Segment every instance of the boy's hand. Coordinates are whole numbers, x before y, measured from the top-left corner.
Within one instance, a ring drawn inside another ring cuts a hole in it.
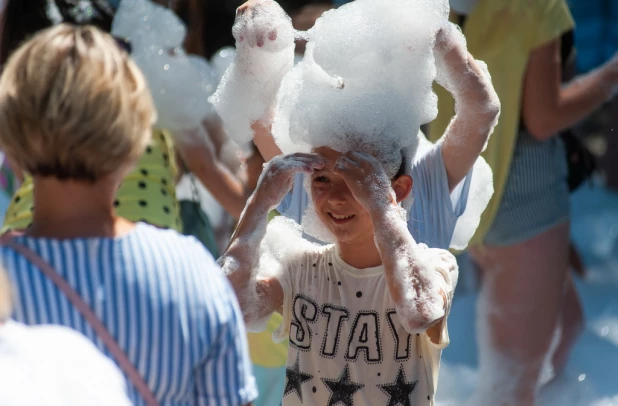
[[[396,200],[392,189],[390,180],[383,167],[373,156],[365,153],[352,151],[344,154],[340,157],[333,168],[333,172],[344,179],[350,190],[355,198],[367,211],[371,212],[392,204],[396,205]]]
[[[252,48],[258,47],[275,52],[283,48],[279,45],[290,45],[284,44],[277,45],[279,32],[283,28],[282,24],[290,25],[286,29],[291,29],[292,24],[290,19],[277,2],[270,0],[249,0],[238,8],[236,14],[236,20],[233,29],[233,34],[238,43],[247,45]]]
[[[325,159],[316,154],[311,154],[298,153],[290,155],[277,156],[265,165],[253,198],[254,203],[267,205],[269,210],[277,206],[289,191],[291,188],[295,175],[300,172],[311,174],[314,170],[323,168],[325,164]]]
[[[465,39],[455,24],[449,23],[437,31],[434,49],[434,53],[436,61],[437,76],[436,80],[450,92],[454,93],[459,86],[465,82],[466,75],[470,74],[470,61],[474,60],[467,50]]]
[[[489,137],[497,123],[500,112],[500,101],[491,81],[491,77],[486,65],[482,61],[478,61],[467,51],[465,39],[462,33],[456,25],[448,22],[438,31],[434,48],[437,72],[436,81],[448,91],[449,91],[455,100],[456,115],[445,132],[442,150],[450,191],[454,190],[470,171],[487,144]]]

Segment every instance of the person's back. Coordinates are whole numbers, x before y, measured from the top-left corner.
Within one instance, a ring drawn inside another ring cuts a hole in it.
[[[76,329],[113,357],[131,381],[132,400],[139,405],[247,404],[255,398],[256,392],[248,358],[243,320],[231,289],[210,255],[195,239],[183,237],[172,230],[162,230],[143,223],[136,224],[117,215],[114,203],[118,187],[151,142],[151,127],[155,112],[145,78],[127,54],[110,35],[90,26],[79,27],[62,24],[38,33],[15,52],[6,65],[0,81],[0,147],[8,157],[33,178],[34,192],[33,224],[20,235],[13,233],[4,236],[0,259],[19,288],[14,316],[27,324],[56,323]],[[95,318],[104,326],[94,332]]]
[[[80,406],[86,404],[94,406],[105,405],[128,406],[132,404],[127,395],[126,383],[121,371],[90,342],[82,335],[68,328],[60,326],[41,326],[29,327],[10,319],[13,309],[14,292],[5,270],[0,267],[0,383],[0,405],[9,406],[36,406],[44,404],[48,406]]]
[[[0,381],[2,385],[0,392],[0,404],[7,406],[60,406],[105,405],[128,406],[132,404],[127,397],[124,377],[111,361],[99,353],[92,343],[76,332],[62,326],[44,326],[28,327],[14,321],[8,321],[0,326]]]
[[[161,230],[143,223],[139,223],[131,233],[117,238],[78,238],[62,240],[21,236],[14,239],[34,251],[64,277],[103,322],[158,398],[170,405],[192,405],[195,393],[201,394],[207,403],[213,401],[207,394],[226,394],[228,404],[242,404],[241,392],[233,393],[235,387],[252,392],[252,382],[242,381],[246,375],[236,378],[235,367],[250,371],[251,367],[234,348],[243,346],[245,338],[235,299],[227,281],[212,258],[195,239],[181,236],[171,230]],[[18,285],[14,319],[27,324],[58,324],[71,327],[83,333],[103,351],[107,351],[92,329],[60,291],[35,266],[7,247],[1,247],[0,253],[9,275]],[[136,393],[132,391],[134,401],[139,404]]]

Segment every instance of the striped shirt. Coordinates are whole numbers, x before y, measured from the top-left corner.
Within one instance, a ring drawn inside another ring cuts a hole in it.
[[[240,310],[230,285],[208,252],[194,238],[181,236],[173,231],[159,229],[139,222],[131,233],[117,238],[92,238],[59,240],[18,236],[15,241],[35,251],[59,273],[76,290],[104,324],[139,371],[162,406],[201,405],[238,405],[251,402],[257,395],[247,348],[245,331]],[[14,319],[27,324],[60,324],[76,329],[91,340],[108,355],[106,348],[87,323],[59,290],[25,259],[7,247],[0,247],[1,259],[15,285],[17,298]],[[130,397],[136,405],[145,404],[129,381]]]

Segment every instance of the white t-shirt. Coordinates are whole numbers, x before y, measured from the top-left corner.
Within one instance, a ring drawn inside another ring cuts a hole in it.
[[[288,264],[285,271],[278,278],[284,292],[282,336],[289,335],[289,347],[283,405],[357,406],[394,405],[434,405],[441,352],[449,343],[446,318],[441,322],[439,343],[433,344],[426,332],[419,335],[408,333],[398,319],[393,301],[387,288],[383,267],[359,270],[348,265],[340,258],[333,244],[315,250]],[[454,288],[450,286],[446,294],[451,300]],[[456,280],[455,274],[450,280]]]
[[[102,405],[126,406],[131,405],[126,393],[126,383],[124,377],[114,363],[99,352],[93,344],[80,334],[70,329],[59,326],[44,326],[28,327],[12,320],[0,326],[0,405],[5,406],[91,406]]]

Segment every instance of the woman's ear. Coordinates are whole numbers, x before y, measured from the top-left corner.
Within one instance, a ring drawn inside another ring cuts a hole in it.
[[[406,199],[412,191],[413,179],[408,175],[401,175],[396,179],[392,181],[392,186],[394,191],[396,195],[397,203],[399,203]]]

